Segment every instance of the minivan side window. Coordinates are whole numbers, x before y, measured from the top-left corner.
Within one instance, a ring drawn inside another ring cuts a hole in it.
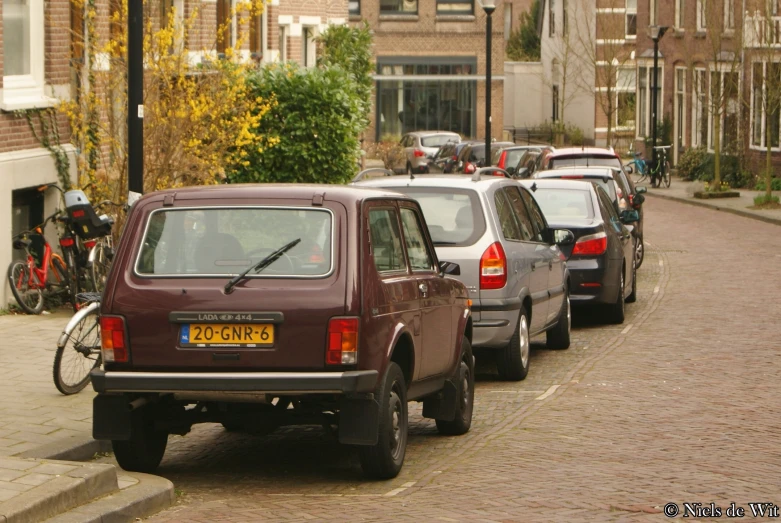
[[[504,238],[510,240],[520,241],[522,238],[521,233],[515,218],[512,207],[506,196],[505,192],[501,190],[497,190],[494,195],[494,199],[500,224]]]
[[[401,208],[401,214],[405,245],[410,265],[413,271],[428,270],[432,270],[433,266],[432,259],[423,233],[418,214],[410,208]]]
[[[544,242],[543,233],[545,229],[545,221],[538,205],[529,192],[525,190],[521,190],[521,194],[524,202],[529,212],[530,218],[534,227],[534,234],[533,241],[540,242]]]
[[[534,234],[534,229],[526,208],[524,204],[518,187],[506,187],[505,190],[520,225],[523,241],[531,241]]]
[[[380,208],[382,209],[370,209],[369,214],[369,225],[372,257],[378,272],[391,272],[406,271],[406,264],[401,243],[401,238],[395,209]]]

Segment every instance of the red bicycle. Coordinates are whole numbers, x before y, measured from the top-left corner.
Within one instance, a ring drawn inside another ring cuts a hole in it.
[[[58,211],[46,218],[43,224],[29,231],[25,231],[14,237],[13,248],[19,250],[24,250],[26,254],[26,260],[17,260],[11,263],[8,269],[7,274],[12,293],[20,307],[28,314],[40,314],[44,306],[43,290],[57,290],[66,293],[70,298],[69,273],[63,258],[59,255],[53,252],[51,247],[44,237],[43,232],[48,222],[58,217],[62,211]],[[39,266],[30,250],[31,241],[29,236],[39,236],[43,242],[43,255]],[[49,270],[52,274],[54,279],[49,279]],[[74,302],[74,311],[77,310]]]

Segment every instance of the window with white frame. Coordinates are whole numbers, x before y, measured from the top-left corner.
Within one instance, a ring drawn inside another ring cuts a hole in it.
[[[636,133],[638,138],[643,138],[651,135],[652,106],[653,94],[653,69],[652,62],[643,62],[638,65],[637,74],[637,120]],[[658,92],[657,103],[657,115],[661,112],[663,100],[664,68],[660,62],[658,69],[658,81],[657,88]]]
[[[636,90],[636,70],[633,68],[620,68],[617,70],[616,87],[616,109],[615,124],[617,128],[630,129],[635,128],[636,106],[636,101],[637,97]]]
[[[752,67],[752,96],[751,101],[752,129],[751,146],[766,149],[769,140],[771,148],[779,148],[781,129],[781,98],[777,92],[781,82],[781,62],[753,62]]]
[[[625,27],[625,34],[627,38],[636,38],[637,32],[637,0],[626,0]]]
[[[438,15],[447,15],[451,14],[456,15],[471,15],[474,11],[473,0],[437,0],[436,11]]]
[[[685,19],[684,14],[685,0],[675,0],[674,27],[678,30],[684,30],[684,23]]]
[[[360,0],[350,0],[348,3],[348,14],[351,16],[359,16],[360,14]]]
[[[568,36],[568,5],[567,0],[562,0],[562,32],[563,36]]]
[[[696,31],[705,31],[707,24],[707,0],[696,0]]]
[[[709,120],[708,147],[710,151],[715,148],[716,116],[720,121],[720,151],[734,152],[738,144],[738,137],[740,104],[738,88],[739,84],[739,75],[737,71],[721,70],[716,69],[710,71],[710,87],[711,105],[714,110],[709,111]]]
[[[697,147],[703,147],[707,144],[708,130],[707,124],[708,120],[708,104],[706,74],[706,70],[702,68],[694,68],[692,103],[692,146]]]
[[[649,25],[657,25],[657,4],[656,0],[649,0]]]
[[[551,37],[555,36],[555,0],[548,0],[549,10],[549,36]]]
[[[316,50],[314,28],[305,26],[302,29],[301,41],[302,45],[302,61],[301,66],[309,68],[314,67],[316,62]]]
[[[224,55],[228,49],[232,47],[235,43],[235,13],[233,7],[233,0],[217,0],[216,25],[216,48],[218,55]]]
[[[418,0],[380,0],[380,14],[391,14],[412,15],[416,15],[418,12]]]
[[[287,26],[281,24],[279,27],[278,43],[279,51],[279,61],[284,62],[288,61],[288,35]]]
[[[509,41],[512,31],[512,4],[506,3],[504,6],[504,39]]]
[[[680,154],[685,145],[686,127],[686,77],[687,71],[685,67],[675,67],[675,90],[674,109],[675,137],[675,151],[676,155]]]
[[[44,96],[45,75],[44,70],[44,0],[3,0],[2,7],[3,39],[6,44],[2,46],[3,60],[3,72],[2,109],[11,110],[50,106],[53,102]]]
[[[735,4],[734,0],[724,0],[724,27],[725,31],[734,31],[735,27]]]

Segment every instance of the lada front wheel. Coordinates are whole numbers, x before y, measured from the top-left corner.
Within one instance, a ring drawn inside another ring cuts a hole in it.
[[[153,418],[142,412],[137,412],[134,417],[131,435],[130,439],[125,441],[119,440],[112,440],[112,447],[117,461],[121,468],[127,471],[147,473],[153,473],[160,464],[166,449],[168,437],[168,433],[155,430]]]
[[[389,365],[379,389],[378,398],[380,402],[380,417],[377,443],[372,446],[361,446],[359,450],[360,462],[365,476],[374,479],[388,479],[396,477],[400,471],[405,457],[408,435],[408,419],[407,388],[401,368],[392,361]]]

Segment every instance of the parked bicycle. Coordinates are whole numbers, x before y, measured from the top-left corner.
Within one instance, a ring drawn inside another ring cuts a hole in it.
[[[81,308],[70,320],[58,339],[53,368],[53,377],[56,388],[63,394],[68,395],[77,393],[84,389],[90,381],[90,372],[101,365],[102,361],[100,323],[99,325],[101,293],[80,293],[78,299]]]
[[[43,290],[59,290],[68,295],[76,311],[75,294],[71,292],[69,272],[66,263],[61,256],[53,252],[51,246],[46,240],[43,232],[50,221],[60,218],[61,212],[59,210],[46,218],[42,224],[28,231],[23,232],[14,237],[13,248],[25,252],[25,259],[13,261],[9,266],[7,274],[12,293],[20,308],[29,314],[40,314],[44,304]],[[43,251],[39,265],[30,248],[32,243],[29,236],[37,236],[41,238],[43,243]],[[50,270],[54,279],[48,278]]]
[[[657,161],[655,166],[646,161],[639,152],[634,153],[634,159],[626,164],[626,169],[631,175],[632,171],[641,175],[633,181],[637,184],[641,183],[650,178],[650,183],[652,187],[659,187],[663,186],[669,188],[671,184],[671,170],[667,155],[671,146],[657,146],[653,148],[657,151]]]

